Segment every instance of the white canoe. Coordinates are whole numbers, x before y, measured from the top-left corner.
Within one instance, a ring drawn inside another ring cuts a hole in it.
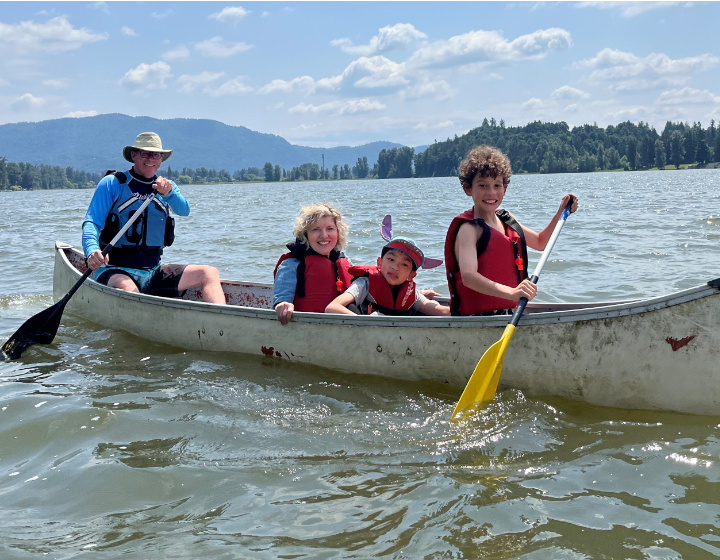
[[[409,380],[431,380],[463,389],[483,353],[502,336],[508,317],[368,317],[296,312],[290,325],[282,327],[271,307],[272,285],[223,281],[228,306],[201,302],[196,291],[190,291],[180,300],[124,292],[87,280],[69,302],[65,311],[106,327],[120,329],[146,339],[192,350],[234,352],[313,365],[344,372],[379,375]],[[529,304],[506,353],[499,389],[515,388],[530,396],[554,395],[604,406],[640,409],[660,409],[711,415],[720,414],[720,279],[700,286],[661,297],[625,302],[581,304]],[[57,241],[53,288],[55,301],[63,298],[85,269],[82,252]]]

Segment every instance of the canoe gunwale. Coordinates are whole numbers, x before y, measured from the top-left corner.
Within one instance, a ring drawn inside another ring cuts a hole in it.
[[[650,312],[720,293],[720,277],[701,285],[671,294],[630,301],[568,304],[557,304],[565,309],[527,313],[522,318],[524,326],[586,321],[613,318]],[[293,322],[394,327],[394,326],[432,328],[475,327],[502,327],[508,323],[508,316],[469,317],[403,316],[352,316],[305,312],[296,312],[293,316]],[[88,279],[86,286],[117,298],[133,300],[150,305],[181,309],[191,308],[212,314],[235,315],[260,319],[277,320],[275,310],[245,306],[212,304],[200,301],[168,298],[124,291],[111,288]],[[68,268],[79,278],[81,274],[68,259],[66,252],[71,251],[82,254],[74,246],[56,240],[55,248]],[[267,287],[262,283],[227,281],[223,280],[223,284],[244,286]],[[544,308],[551,307],[555,304],[537,304]],[[568,305],[587,306],[567,309]]]

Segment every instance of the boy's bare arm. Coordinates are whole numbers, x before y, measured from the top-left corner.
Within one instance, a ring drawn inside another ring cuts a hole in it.
[[[463,283],[467,287],[483,294],[502,298],[517,301],[522,297],[526,297],[530,300],[534,298],[537,292],[536,286],[527,279],[522,281],[517,287],[510,287],[494,281],[480,274],[477,270],[477,235],[472,225],[468,223],[461,226],[456,239],[456,252]]]
[[[420,307],[419,312],[425,315],[444,316],[450,316],[450,307],[448,306],[439,304],[437,301],[431,300],[426,300]]]
[[[569,201],[569,195],[565,195],[562,199],[558,210],[551,220],[549,224],[538,233],[520,224],[525,235],[527,245],[532,248],[539,251],[544,251],[551,236],[559,220]],[[577,196],[573,194],[574,199],[571,211],[576,212],[578,205],[578,201]]]
[[[347,292],[345,292],[337,297],[326,307],[325,312],[328,313],[343,314],[347,314],[354,315],[354,313],[346,307],[356,301],[353,295]]]
[[[432,300],[442,296],[443,295],[433,289],[421,289],[420,288],[419,293],[426,297],[428,299]]]

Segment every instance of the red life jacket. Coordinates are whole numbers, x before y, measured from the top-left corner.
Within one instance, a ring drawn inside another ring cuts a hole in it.
[[[519,302],[480,293],[467,287],[463,283],[455,253],[455,242],[458,231],[462,224],[469,222],[476,224],[482,228],[483,232],[477,243],[478,264],[477,269],[479,274],[493,281],[507,286],[514,287],[527,277],[527,247],[522,229],[506,210],[499,210],[495,212],[505,226],[505,235],[487,225],[483,219],[474,217],[474,209],[470,209],[454,218],[449,227],[445,243],[445,256],[446,270],[451,298],[451,315],[473,315],[503,309],[516,307]]]
[[[350,286],[351,277],[348,271],[350,263],[342,252],[333,251],[330,256],[335,260],[313,252],[308,254],[290,253],[283,254],[278,261],[274,272],[274,276],[281,262],[288,258],[296,258],[301,261],[297,271],[298,275],[296,293],[293,303],[295,311],[324,312],[327,305]]]
[[[406,315],[416,300],[416,285],[412,278],[400,285],[399,289],[393,290],[393,288],[382,275],[377,265],[358,265],[349,267],[349,273],[353,278],[362,277],[368,277],[369,281],[368,295],[367,300],[360,305],[361,314],[369,314],[376,310],[385,315]]]

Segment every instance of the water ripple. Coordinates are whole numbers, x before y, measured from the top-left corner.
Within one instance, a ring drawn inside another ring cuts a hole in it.
[[[279,558],[520,558],[529,560],[593,558],[715,558],[720,555],[720,492],[719,418],[601,408],[555,398],[530,399],[518,391],[505,391],[489,406],[454,425],[449,418],[460,392],[442,385],[333,373],[321,369],[222,354],[183,351],[89,323],[67,315],[53,345],[33,347],[18,361],[0,363],[0,558],[196,558],[272,560]],[[540,301],[615,300],[662,294],[699,284],[713,277],[720,219],[712,211],[720,198],[720,177],[715,171],[513,177],[505,203],[527,227],[542,228],[566,191],[578,193],[582,209],[568,221],[540,280]],[[374,261],[380,246],[379,221],[390,211],[397,233],[415,238],[430,256],[442,256],[445,228],[455,214],[470,207],[455,178],[283,184],[283,200],[269,215],[267,201],[276,198],[276,186],[184,186],[194,213],[178,221],[178,241],[165,253],[166,262],[206,262],[218,266],[225,278],[269,282],[276,260],[289,240],[299,205],[316,200],[338,201],[351,225],[348,254],[355,263]],[[80,243],[80,224],[92,191],[34,191],[30,193],[0,193],[1,230],[16,241],[0,249],[0,340],[6,340],[26,319],[52,304],[52,240]],[[420,285],[448,293],[443,267],[419,273]],[[230,187],[234,203],[217,206]],[[22,196],[29,201],[21,214],[17,201]],[[679,207],[677,199],[703,201]]]

